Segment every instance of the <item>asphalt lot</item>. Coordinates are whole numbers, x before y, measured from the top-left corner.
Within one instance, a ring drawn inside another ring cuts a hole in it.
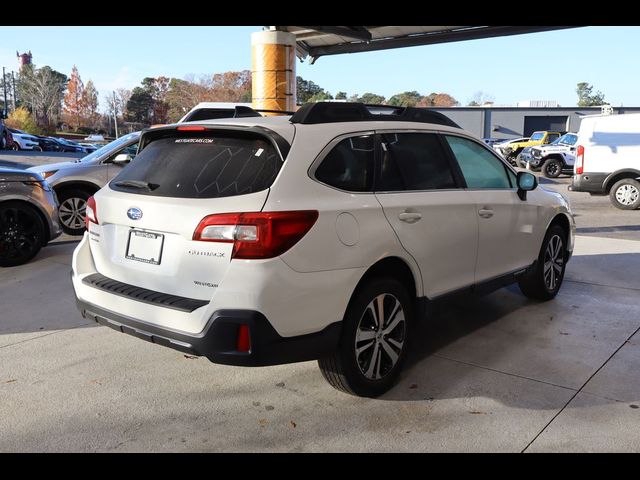
[[[513,286],[481,298],[471,296],[437,304],[430,318],[419,326],[410,360],[397,386],[379,399],[360,399],[335,391],[322,378],[315,362],[260,368],[245,368],[216,365],[86,322],[76,310],[68,272],[76,239],[65,236],[44,249],[29,265],[0,270],[0,451],[329,451],[334,452],[477,451],[528,452],[551,451],[640,451],[640,307],[640,211],[617,211],[606,198],[566,191],[566,178],[543,184],[568,196],[574,209],[579,234],[562,290],[554,302],[540,303],[528,300]]]

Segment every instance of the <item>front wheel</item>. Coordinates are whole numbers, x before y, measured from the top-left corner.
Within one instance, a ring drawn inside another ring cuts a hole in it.
[[[562,170],[562,163],[558,159],[554,158],[550,158],[544,162],[542,168],[542,172],[545,177],[550,178],[557,178],[560,174]]]
[[[45,225],[39,214],[28,204],[16,201],[10,201],[0,204],[0,267],[9,267],[25,264],[34,257],[45,243]]]
[[[523,276],[519,281],[519,286],[523,294],[530,298],[544,301],[553,299],[557,294],[562,284],[564,276],[567,254],[566,256],[567,236],[564,230],[558,225],[552,225],[546,233],[539,255],[535,265],[532,270]]]
[[[613,205],[617,208],[625,210],[633,210],[640,207],[640,182],[630,178],[625,178],[615,183],[610,191],[610,199]]]
[[[72,235],[82,235],[85,230],[86,203],[91,194],[83,189],[73,189],[63,190],[58,196],[60,204],[58,211],[58,216],[65,233]]]
[[[318,361],[323,376],[333,387],[346,393],[368,397],[377,397],[391,388],[397,379],[406,355],[409,334],[413,318],[413,304],[403,284],[391,277],[372,278],[360,288],[348,307],[343,323],[343,330],[338,350],[333,356]]]

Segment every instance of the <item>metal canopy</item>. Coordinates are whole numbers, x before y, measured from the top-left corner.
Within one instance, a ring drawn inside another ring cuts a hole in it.
[[[297,46],[297,55],[301,60],[309,56],[312,64],[321,56],[407,47],[513,35],[569,28],[576,26],[276,26],[271,28],[292,33],[296,36]]]

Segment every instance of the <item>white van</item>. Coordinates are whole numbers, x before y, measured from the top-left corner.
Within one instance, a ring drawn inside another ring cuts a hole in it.
[[[609,195],[613,205],[619,209],[631,210],[640,208],[640,114],[624,114],[620,115],[596,115],[583,118],[579,129],[573,180],[569,190],[588,192],[594,195]]]

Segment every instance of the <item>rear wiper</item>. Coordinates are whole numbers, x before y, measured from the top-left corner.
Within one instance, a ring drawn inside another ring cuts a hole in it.
[[[138,180],[122,180],[124,181],[119,181],[114,184],[115,186],[126,187],[130,187],[142,189],[146,189],[151,191],[156,189],[161,185]]]

